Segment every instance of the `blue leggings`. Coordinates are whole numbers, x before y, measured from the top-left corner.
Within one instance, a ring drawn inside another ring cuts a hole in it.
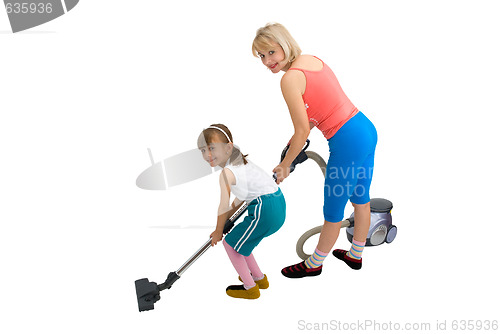
[[[324,220],[335,223],[343,220],[345,207],[348,200],[355,204],[367,204],[370,200],[369,191],[373,173],[375,148],[377,143],[377,133],[375,128],[371,121],[361,112],[359,112],[342,126],[334,136],[328,140],[330,152],[330,156],[327,165],[324,192]]]

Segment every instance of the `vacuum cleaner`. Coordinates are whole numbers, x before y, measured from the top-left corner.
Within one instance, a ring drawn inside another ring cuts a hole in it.
[[[383,198],[372,198],[370,202],[371,214],[370,226],[366,241],[366,246],[376,246],[384,243],[391,243],[395,238],[397,234],[397,227],[392,224],[392,217],[391,212],[393,205],[391,201]],[[309,159],[316,162],[322,171],[324,178],[326,175],[326,168],[327,164],[321,156],[315,152],[311,151],[306,151],[310,143],[308,138],[305,146],[294,161],[291,167],[291,172],[295,169],[296,165],[304,162]],[[312,255],[304,252],[304,245],[309,238],[321,232],[322,226],[317,226],[305,232],[299,239],[296,245],[296,254],[304,261]],[[354,213],[349,217],[341,222],[341,228],[347,227],[346,232],[348,240],[352,243],[354,228]],[[281,156],[281,162],[284,158],[289,148],[288,144],[283,150]]]
[[[135,281],[136,294],[139,310],[140,312],[154,309],[154,305],[160,298],[160,292],[171,287],[193,263],[201,257],[211,246],[211,237],[177,270],[169,273],[164,283],[158,284],[149,280],[148,278],[143,278]],[[375,198],[370,201],[371,211],[371,223],[367,239],[367,246],[376,246],[385,242],[390,243],[395,239],[397,232],[396,226],[392,225],[392,215],[391,217],[392,204],[390,201],[382,198]],[[317,163],[325,176],[326,172],[326,164],[323,158],[317,153],[306,150],[311,142],[307,139],[305,146],[292,163],[290,167],[291,173],[295,170],[297,165],[302,163],[310,159]],[[308,258],[311,254],[306,254],[303,249],[305,242],[312,236],[321,232],[322,226],[317,226],[305,232],[299,239],[296,246],[296,251],[299,257],[304,260]],[[223,233],[225,235],[234,227],[235,223],[243,214],[247,209],[248,205],[245,201],[241,206],[225,223]],[[341,222],[342,227],[347,227],[347,238],[352,243],[354,224],[354,213],[349,218]],[[289,148],[287,144],[281,155],[281,161],[283,160]]]

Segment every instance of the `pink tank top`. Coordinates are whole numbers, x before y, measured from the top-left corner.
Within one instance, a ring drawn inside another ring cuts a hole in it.
[[[314,57],[322,61],[323,65],[322,69],[318,71],[312,71],[296,68],[291,68],[288,70],[298,70],[303,72],[306,78],[306,89],[302,97],[304,101],[309,121],[315,125],[323,134],[328,141],[344,124],[359,111],[348,98],[342,89],[333,71],[320,59],[316,57]]]

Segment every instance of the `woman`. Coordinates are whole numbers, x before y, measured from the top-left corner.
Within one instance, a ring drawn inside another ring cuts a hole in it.
[[[349,199],[354,207],[355,224],[352,245],[349,251],[339,249],[333,250],[333,255],[343,261],[353,269],[361,269],[362,263],[361,257],[370,225],[370,202],[369,189],[371,183],[377,137],[376,129],[367,117],[357,109],[344,93],[331,69],[321,60],[315,56],[303,55],[297,43],[283,25],[274,23],[258,29],[252,48],[254,56],[261,58],[263,64],[273,73],[285,72],[281,80],[282,93],[288,107],[294,128],[294,133],[290,141],[290,147],[283,161],[272,171],[276,173],[278,185],[290,174],[290,165],[301,150],[312,128],[316,127],[321,131],[329,143],[330,155],[327,166],[324,191],[324,222],[318,244],[313,255],[303,262],[284,268],[282,274],[290,278],[299,278],[307,276],[316,276],[321,273],[323,261],[334,245],[339,235],[346,205]]]

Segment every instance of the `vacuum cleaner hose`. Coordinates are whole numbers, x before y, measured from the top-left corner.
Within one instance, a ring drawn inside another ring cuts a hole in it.
[[[304,245],[309,238],[321,232],[323,226],[317,226],[305,232],[298,240],[296,246],[296,252],[299,257],[303,260],[305,260],[310,257],[311,254],[304,253]],[[324,176],[326,176],[326,163],[322,157],[318,153],[310,151],[306,151],[307,158],[308,158],[316,162],[320,168]],[[345,223],[345,221],[341,223]]]

